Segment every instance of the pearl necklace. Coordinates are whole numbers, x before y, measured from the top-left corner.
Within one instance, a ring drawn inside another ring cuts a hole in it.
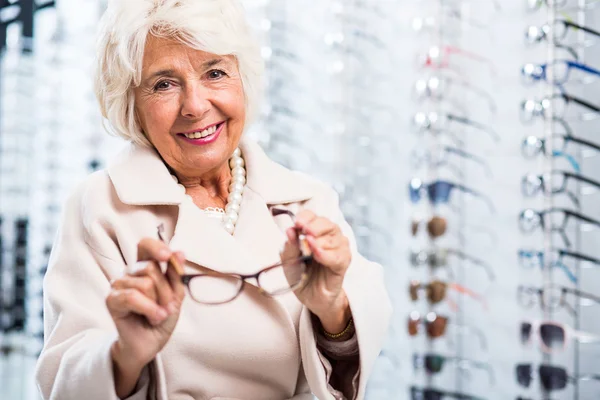
[[[209,207],[201,211],[212,217],[217,217],[222,219],[224,229],[230,234],[234,233],[236,223],[238,219],[244,188],[246,181],[246,171],[244,167],[245,164],[241,154],[241,150],[237,147],[229,161],[229,165],[231,169],[232,180],[229,189],[228,201],[225,209],[214,207]],[[180,184],[175,176],[171,175],[184,194],[186,190],[184,186]],[[193,202],[192,197],[186,194],[186,199]]]

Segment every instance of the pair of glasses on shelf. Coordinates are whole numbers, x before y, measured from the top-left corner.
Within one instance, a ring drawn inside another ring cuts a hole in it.
[[[480,362],[461,357],[451,356],[445,356],[434,353],[427,353],[423,354],[413,354],[413,369],[418,370],[425,369],[428,374],[439,374],[447,363],[451,363],[462,370],[475,369],[480,369],[486,371],[489,377],[489,382],[493,385],[495,381],[493,370],[490,364],[485,362]]]
[[[256,281],[259,292],[268,296],[278,296],[302,288],[308,279],[308,269],[307,264],[311,262],[313,258],[304,234],[299,231],[298,238],[298,247],[301,253],[300,257],[278,263],[262,269],[255,274],[247,275],[219,272],[207,269],[201,273],[195,274],[184,274],[180,273],[182,282],[193,300],[204,305],[221,305],[232,301],[240,295],[248,281]],[[275,217],[281,215],[288,215],[295,224],[295,215],[291,211],[278,208],[271,208],[271,214]],[[163,233],[163,228],[161,224],[158,228],[158,235],[160,240],[166,243]]]
[[[444,248],[437,248],[434,250],[411,251],[410,256],[410,262],[413,267],[419,267],[427,265],[432,268],[435,269],[442,267],[448,267],[450,256],[454,256],[463,261],[467,261],[471,264],[483,268],[491,281],[495,280],[495,275],[489,264],[486,263],[482,260],[476,258],[456,249]],[[452,275],[452,271],[448,269],[450,277]]]
[[[489,108],[492,113],[496,113],[497,109],[497,105],[494,99],[490,93],[473,85],[468,80],[441,75],[433,75],[426,79],[420,79],[415,82],[414,89],[414,96],[417,100],[421,101],[425,99],[429,99],[437,101],[447,100],[452,91],[462,95],[467,90],[477,95],[485,100],[488,104]]]
[[[600,342],[600,336],[591,333],[579,331],[573,329],[567,325],[552,321],[542,321],[536,322],[526,321],[521,323],[520,328],[520,339],[523,344],[529,344],[535,339],[539,339],[542,351],[549,353],[560,351],[564,351],[568,342],[574,340],[580,343],[596,343]]]
[[[439,133],[447,131],[450,123],[454,123],[470,127],[476,130],[487,133],[496,142],[500,141],[500,136],[491,127],[463,116],[460,116],[453,113],[419,112],[418,112],[413,116],[412,123],[413,128],[417,133],[428,132]],[[460,142],[462,140],[456,140]]]
[[[571,217],[580,222],[596,228],[600,228],[600,221],[594,219],[577,212],[563,208],[555,207],[540,211],[529,209],[521,211],[519,218],[519,225],[523,233],[530,233],[539,228],[543,230],[548,229],[552,232],[558,232],[567,248],[571,247],[571,243],[566,233],[567,224]]]
[[[475,197],[484,201],[492,213],[496,211],[493,203],[490,198],[477,191],[457,183],[444,180],[437,180],[428,184],[424,183],[421,179],[413,178],[409,184],[409,191],[411,202],[415,204],[419,203],[423,197],[427,197],[431,203],[435,205],[440,204],[449,204],[451,194],[455,189]]]
[[[447,327],[450,326],[455,327],[459,333],[464,334],[472,333],[476,335],[480,341],[481,347],[483,350],[487,349],[487,343],[484,335],[482,331],[476,327],[468,325],[450,323],[447,317],[438,315],[434,312],[430,312],[423,316],[418,311],[414,311],[410,313],[408,321],[408,332],[410,336],[416,336],[419,334],[421,326],[425,326],[425,331],[429,339],[434,339],[439,338],[445,335]]]
[[[576,71],[581,72],[596,78],[600,77],[600,70],[585,64],[574,61],[566,60],[556,60],[550,63],[538,64],[527,63],[522,67],[521,72],[524,82],[529,84],[541,81],[542,80],[555,85],[562,85],[569,82],[571,72]],[[588,83],[584,79],[583,83]]]
[[[483,158],[454,146],[440,145],[430,149],[416,148],[411,154],[411,162],[414,168],[421,168],[426,165],[433,168],[445,167],[454,172],[456,176],[460,177],[464,176],[459,167],[450,163],[450,158],[453,157],[470,161],[480,166],[486,175],[486,176],[491,178],[493,174],[489,165]]]
[[[582,306],[596,306],[600,305],[600,297],[577,289],[552,284],[542,287],[526,286],[522,285],[518,287],[518,301],[521,306],[525,308],[530,308],[539,304],[542,310],[554,312],[564,307],[572,316],[577,316],[577,305]],[[566,301],[568,295],[576,297],[577,301],[575,306]],[[600,261],[596,260],[599,266]]]
[[[535,119],[540,117],[546,120],[551,119],[555,121],[559,120],[566,121],[567,117],[578,120],[585,121],[596,119],[600,116],[600,107],[590,102],[568,94],[563,92],[554,94],[550,97],[546,97],[540,100],[529,99],[522,101],[520,108],[520,118],[523,123],[532,123]],[[568,109],[571,109],[571,105],[576,105],[588,111],[575,114],[574,116],[567,116]]]
[[[595,8],[598,4],[598,0],[586,0],[583,5],[577,0],[525,0],[525,6],[527,11],[532,12],[539,10],[544,6],[548,8],[554,8],[561,12],[566,11],[580,11],[587,10]]]
[[[485,400],[478,397],[472,396],[458,392],[454,392],[429,388],[418,387],[416,386],[411,386],[410,393],[411,391],[411,400],[441,400],[446,398],[450,398],[462,400]]]
[[[561,390],[565,388],[568,383],[575,383],[579,381],[600,380],[600,375],[592,374],[584,374],[577,376],[570,376],[564,368],[547,364],[543,364],[538,367],[538,376],[542,387],[547,391]],[[518,383],[523,387],[527,388],[530,386],[533,379],[533,368],[532,364],[518,364],[516,367],[516,375]]]
[[[580,208],[580,202],[577,196],[567,188],[569,180],[578,182],[585,185],[590,186],[596,189],[600,189],[600,183],[584,176],[565,171],[557,170],[553,170],[552,172],[538,175],[536,174],[528,174],[522,177],[521,186],[523,195],[527,197],[533,197],[539,193],[549,196],[560,194],[566,194],[576,207]]]
[[[545,24],[539,27],[537,26],[531,26],[526,29],[525,40],[527,44],[534,44],[543,41],[550,41],[551,34],[553,37],[553,44],[558,46],[571,45],[579,39],[575,36],[579,32],[583,32],[587,35],[597,38],[600,38],[600,32],[587,26],[581,25],[566,19],[556,19],[552,25],[548,24]]]

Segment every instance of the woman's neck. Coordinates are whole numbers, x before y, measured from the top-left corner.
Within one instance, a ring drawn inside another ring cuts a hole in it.
[[[214,207],[225,208],[227,202],[227,198],[229,194],[229,187],[231,180],[231,171],[227,162],[224,166],[213,173],[198,177],[189,177],[176,174],[179,181],[186,189],[186,194],[191,196],[195,204],[202,209],[209,207]]]

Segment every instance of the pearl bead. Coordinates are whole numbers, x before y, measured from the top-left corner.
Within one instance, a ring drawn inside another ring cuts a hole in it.
[[[246,171],[245,170],[243,167],[236,167],[231,170],[232,176],[244,176],[246,175]]]
[[[241,150],[238,148],[236,148],[233,153],[232,156],[235,157],[241,157]]]
[[[178,183],[178,179],[175,175],[171,175],[171,178],[175,181],[173,182]]]
[[[228,203],[225,209],[226,213],[233,212],[239,213],[241,206],[240,208],[240,204],[236,203]]]
[[[237,222],[238,218],[238,213],[234,211],[230,211],[226,213],[226,218],[227,218],[234,224]]]
[[[230,159],[229,164],[232,169],[238,167],[244,167],[244,161],[242,158],[238,157],[235,157]]]
[[[224,229],[230,234],[233,234],[235,227],[233,223],[229,220],[225,220],[223,225]]]
[[[244,185],[238,182],[233,182],[229,187],[229,191],[232,192],[237,192],[242,193],[244,189]]]
[[[241,204],[242,197],[241,193],[235,192],[231,192],[228,197],[228,202],[231,203],[236,203]]]
[[[232,183],[238,183],[242,185],[243,185],[246,183],[246,179],[245,176],[239,175],[237,175],[232,177]]]
[[[178,184],[178,186],[181,192],[185,194],[186,193],[186,189],[184,185],[180,184]]]

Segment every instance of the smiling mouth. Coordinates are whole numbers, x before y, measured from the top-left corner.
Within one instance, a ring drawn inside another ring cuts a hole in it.
[[[189,133],[180,133],[177,135],[185,137],[189,139],[201,139],[206,138],[215,134],[224,123],[225,122],[221,122],[208,128],[201,131],[197,131]]]

